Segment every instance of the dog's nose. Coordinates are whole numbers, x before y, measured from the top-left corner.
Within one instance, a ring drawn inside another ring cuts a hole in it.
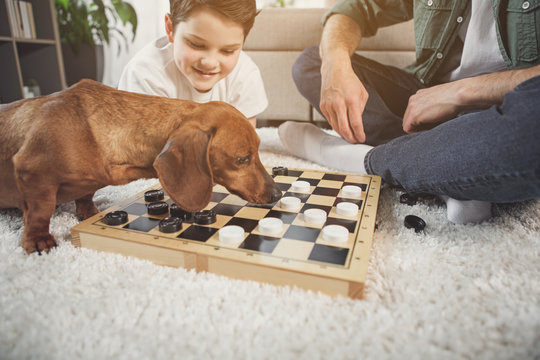
[[[280,189],[276,186],[272,189],[272,190],[270,198],[271,199],[270,203],[276,202],[282,197],[282,193]]]

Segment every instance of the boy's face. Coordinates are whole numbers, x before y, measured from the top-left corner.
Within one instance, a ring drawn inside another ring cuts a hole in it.
[[[165,19],[168,38],[173,45],[174,60],[178,69],[187,77],[194,88],[201,92],[207,92],[220,80],[227,76],[236,65],[244,40],[244,35],[242,26],[225,17],[219,13],[206,8],[202,8],[194,10],[186,21],[178,23],[174,32],[169,14]]]

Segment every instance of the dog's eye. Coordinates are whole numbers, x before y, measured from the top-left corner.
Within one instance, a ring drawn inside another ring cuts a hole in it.
[[[248,155],[249,156],[240,157],[236,159],[237,164],[242,165],[242,164],[246,164],[250,162],[250,158],[252,158]]]

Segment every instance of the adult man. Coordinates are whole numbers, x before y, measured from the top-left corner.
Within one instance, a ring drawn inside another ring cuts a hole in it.
[[[536,21],[540,16],[540,6],[533,6],[528,1],[442,0],[387,0],[383,8],[374,0],[341,0],[324,17],[324,27],[320,48],[307,48],[293,66],[293,76],[299,90],[328,121],[332,127],[343,139],[332,137],[308,124],[286,123],[279,128],[283,144],[294,154],[339,169],[380,175],[388,183],[411,192],[427,192],[443,196],[447,200],[449,220],[458,223],[480,221],[490,216],[489,202],[512,202],[540,197],[540,101],[540,24]],[[411,19],[415,17],[416,61],[405,70],[382,65],[353,53],[362,37],[374,35],[378,28]]]

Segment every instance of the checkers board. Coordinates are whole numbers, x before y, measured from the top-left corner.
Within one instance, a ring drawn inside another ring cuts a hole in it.
[[[357,175],[342,173],[295,169],[288,169],[288,175],[271,175],[285,196],[293,196],[301,199],[301,207],[294,212],[282,209],[279,202],[263,205],[248,203],[237,196],[231,194],[221,185],[214,185],[211,201],[204,210],[213,210],[216,214],[216,222],[206,225],[200,225],[191,220],[184,220],[180,230],[173,233],[159,232],[159,222],[170,214],[148,215],[144,194],[150,190],[162,189],[158,184],[97,214],[72,228],[72,242],[76,246],[131,256],[149,260],[157,264],[211,272],[237,279],[258,281],[278,285],[287,285],[325,293],[333,296],[340,295],[356,298],[362,298],[375,224],[381,181],[380,177],[372,175]],[[323,225],[339,224],[348,229],[348,240],[340,243],[326,242],[321,234]],[[227,225],[239,225],[245,230],[243,240],[233,244],[221,242],[218,235],[219,229]],[[257,222],[264,217],[276,217],[283,221],[282,232],[272,235],[261,234]],[[304,221],[303,211],[312,208],[323,209],[327,214],[326,224],[313,225]],[[119,225],[106,225],[104,217],[114,211],[125,211],[128,215],[127,223]],[[341,216],[336,211],[336,205],[341,202],[351,202],[358,205],[359,210],[356,216]],[[296,181],[307,181],[310,185],[308,193],[291,193],[291,184]],[[363,188],[359,197],[344,197],[342,188],[348,184]],[[171,205],[173,201],[165,194],[163,201]]]

